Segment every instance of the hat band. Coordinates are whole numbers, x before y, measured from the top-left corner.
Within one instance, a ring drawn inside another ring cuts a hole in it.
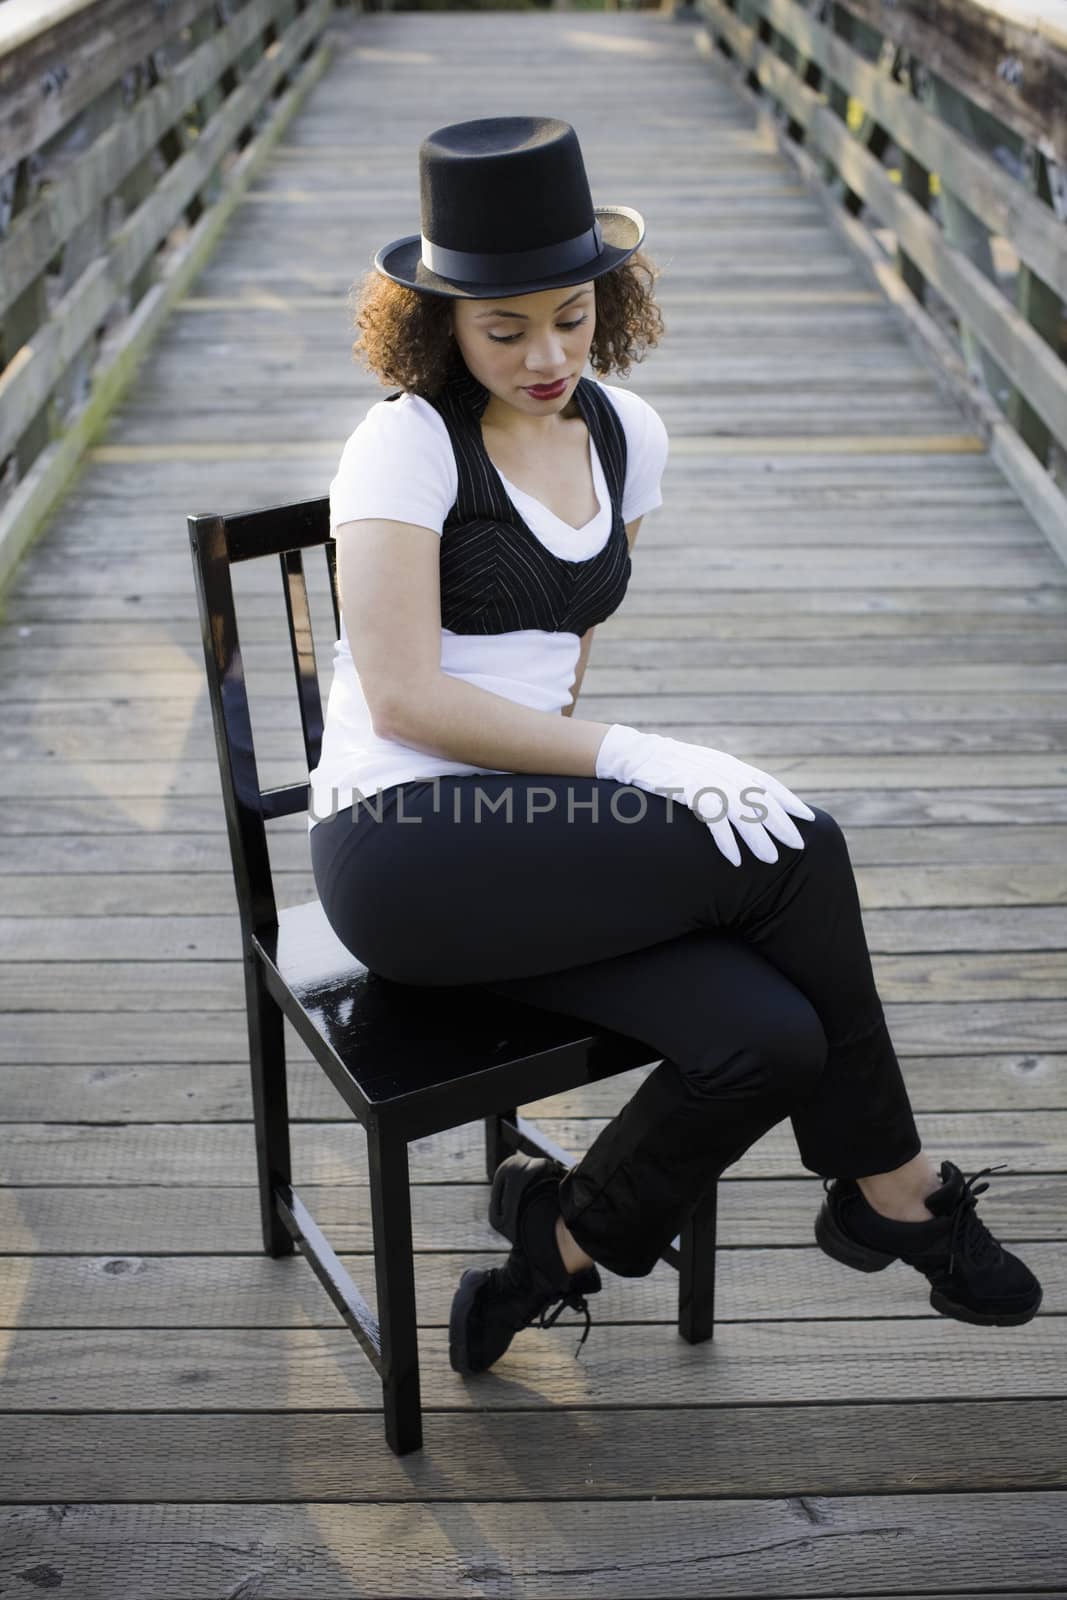
[[[591,228],[571,239],[529,251],[498,253],[457,251],[435,244],[421,234],[421,260],[426,267],[441,276],[462,282],[521,283],[542,275],[568,271],[588,263],[601,254],[603,245],[601,225],[597,219]]]

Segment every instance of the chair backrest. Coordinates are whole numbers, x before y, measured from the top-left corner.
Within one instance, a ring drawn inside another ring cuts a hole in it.
[[[230,569],[234,563],[272,557],[279,559],[306,760],[309,771],[319,763],[323,717],[304,564],[304,551],[324,547],[335,628],[340,633],[335,542],[330,532],[328,496],[229,515],[207,513],[187,517],[208,686],[239,911],[246,945],[251,933],[278,923],[265,823],[269,820],[309,809],[309,782],[260,789]]]

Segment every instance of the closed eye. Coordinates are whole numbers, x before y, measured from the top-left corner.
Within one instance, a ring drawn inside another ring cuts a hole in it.
[[[520,333],[508,336],[500,336],[489,333],[487,337],[494,342],[511,343],[521,337]],[[575,320],[560,324],[563,329],[572,330],[580,326],[588,320],[587,313]]]

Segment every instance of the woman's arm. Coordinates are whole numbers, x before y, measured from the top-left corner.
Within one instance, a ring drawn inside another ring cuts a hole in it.
[[[592,641],[595,627],[590,627],[582,637],[572,690],[572,699],[571,704],[562,710],[561,715],[567,717],[571,716],[579,694]]]
[[[498,770],[589,777],[595,776],[596,756],[611,724],[564,718],[557,713],[539,711],[440,671],[420,686],[413,686],[405,700],[394,702],[392,715],[383,722],[375,721],[375,732],[424,752]]]
[[[591,628],[582,636],[581,644],[572,691],[572,704],[561,712],[563,716],[571,716],[580,691],[595,629]],[[642,517],[638,517],[625,526],[631,552],[641,525]]]

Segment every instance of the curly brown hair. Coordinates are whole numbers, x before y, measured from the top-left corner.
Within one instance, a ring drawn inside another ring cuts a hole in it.
[[[452,338],[450,297],[416,291],[372,269],[350,290],[349,305],[359,336],[352,347],[352,357],[377,374],[383,385],[432,399],[444,386],[458,349]],[[595,279],[596,325],[588,359],[600,377],[615,371],[626,377],[633,362],[643,360],[647,348],[657,346],[664,331],[663,317],[653,297],[653,285],[662,270],[639,249],[620,266]]]

